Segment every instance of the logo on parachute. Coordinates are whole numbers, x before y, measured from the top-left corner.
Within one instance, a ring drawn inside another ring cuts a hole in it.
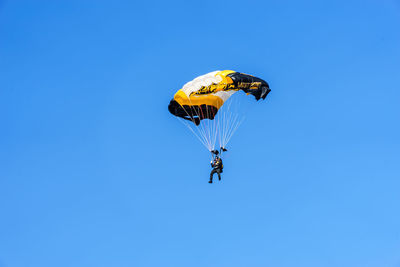
[[[237,89],[234,84],[230,84],[225,83],[221,84],[213,84],[209,86],[203,86],[198,90],[194,92],[191,93],[190,96],[195,95],[203,95],[215,93],[220,91],[237,90]]]
[[[258,89],[261,85],[263,83],[259,82],[239,82],[237,86],[239,87],[237,88],[244,89]]]

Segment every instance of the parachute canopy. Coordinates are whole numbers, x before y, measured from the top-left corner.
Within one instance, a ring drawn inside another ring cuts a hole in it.
[[[255,100],[265,99],[269,92],[271,91],[267,82],[259,78],[230,70],[225,70],[221,71],[215,71],[198,77],[187,83],[179,90],[175,94],[168,107],[169,111],[179,119],[199,140],[210,152],[214,151],[217,144],[217,148],[225,148],[231,138],[243,121],[247,112],[244,107],[248,104],[252,107],[250,100],[257,99]],[[254,97],[247,97],[252,94]],[[238,92],[243,91],[243,93]]]
[[[244,91],[246,94],[254,96],[256,100],[265,99],[269,92],[271,91],[267,82],[259,78],[250,75],[237,72],[230,70],[225,70],[221,71],[215,71],[198,77],[184,85],[182,89],[178,90],[174,97],[170,102],[168,108],[171,113],[176,116],[191,121],[199,126],[201,120],[208,119],[213,120],[221,107],[233,94],[240,90]]]

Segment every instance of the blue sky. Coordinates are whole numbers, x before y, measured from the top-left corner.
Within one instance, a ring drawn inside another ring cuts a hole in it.
[[[399,116],[400,112],[400,2],[396,0],[303,1],[49,1],[0,1],[0,221],[0,267],[159,266],[249,266],[300,267],[361,266],[365,267],[400,266],[400,138]],[[231,141],[224,162],[223,181],[208,185],[209,153],[188,130],[169,114],[167,106],[174,93],[185,83],[199,75],[219,69],[231,69],[261,77],[270,83],[272,91],[265,102],[258,103]]]

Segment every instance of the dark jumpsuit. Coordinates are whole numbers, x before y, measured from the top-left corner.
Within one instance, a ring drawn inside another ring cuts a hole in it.
[[[212,182],[213,176],[216,172],[218,175],[219,180],[221,180],[220,172],[221,174],[223,171],[223,166],[222,159],[218,157],[219,158],[215,158],[211,165],[213,168],[213,169],[210,174],[210,183]]]

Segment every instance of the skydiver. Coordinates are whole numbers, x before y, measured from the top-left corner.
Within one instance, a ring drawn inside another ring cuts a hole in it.
[[[218,175],[218,179],[221,180],[221,175],[219,174],[223,172],[223,165],[222,160],[217,154],[214,159],[211,163],[211,167],[213,168],[210,174],[210,179],[209,183],[212,183],[213,177],[213,176],[216,172]]]
[[[221,175],[220,175],[223,171],[223,164],[222,160],[219,156],[220,153],[222,156],[222,152],[226,152],[228,150],[222,147],[221,146],[220,152],[217,150],[212,150],[211,152],[213,156],[214,159],[211,162],[211,167],[213,168],[210,174],[210,179],[209,183],[212,183],[213,177],[213,176],[216,172],[218,175],[218,179],[221,180]],[[215,154],[215,158],[214,156]]]

